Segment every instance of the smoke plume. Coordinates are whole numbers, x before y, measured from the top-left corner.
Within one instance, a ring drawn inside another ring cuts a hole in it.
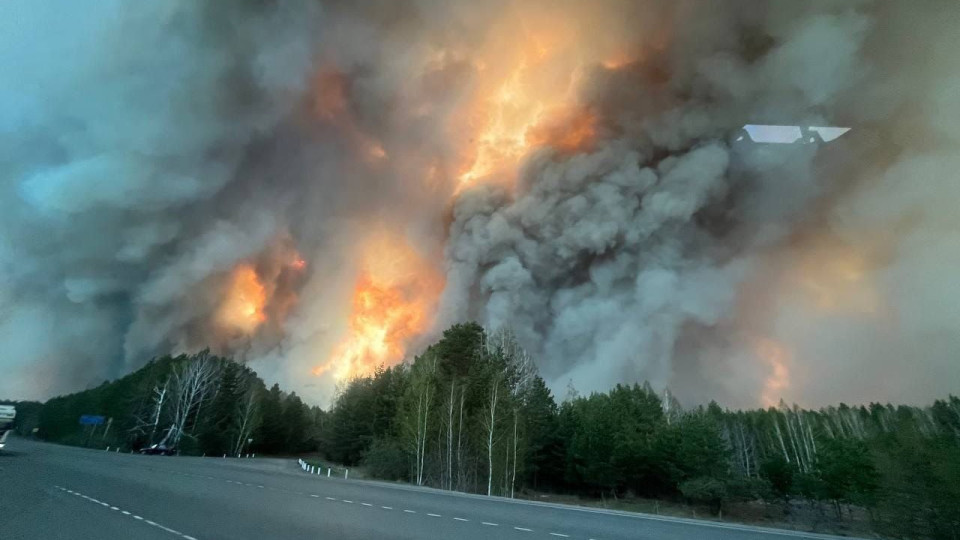
[[[917,5],[840,1],[626,2],[495,1],[160,3],[12,1],[0,11],[0,252],[0,396],[39,399],[125,374],[157,354],[209,348],[251,364],[262,376],[324,403],[343,379],[412,356],[449,324],[466,320],[512,328],[560,398],[569,383],[582,392],[645,379],[692,404],[714,399],[731,406],[880,400],[919,401],[960,388],[955,352],[960,349],[960,294],[951,273],[960,263],[955,201],[960,200],[960,59],[952,49],[960,8],[948,1]],[[800,139],[789,145],[758,142],[744,124],[800,126]],[[849,132],[830,140],[817,126],[849,126]]]

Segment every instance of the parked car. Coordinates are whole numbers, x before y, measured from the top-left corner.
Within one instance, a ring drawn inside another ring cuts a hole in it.
[[[140,451],[141,454],[148,455],[177,455],[177,450],[172,447],[168,447],[162,444],[155,444],[150,446],[142,448]]]
[[[16,411],[14,407],[10,405],[0,405],[0,449],[4,448],[8,434],[12,431],[14,422],[16,415]]]

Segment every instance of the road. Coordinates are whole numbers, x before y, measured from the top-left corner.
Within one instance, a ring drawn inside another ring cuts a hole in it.
[[[170,540],[325,538],[334,539],[510,539],[525,540],[588,539],[603,540],[642,539],[771,540],[795,538],[831,538],[826,536],[606,511],[451,493],[409,486],[312,476],[301,471],[295,460],[139,456],[13,439],[7,452],[0,452],[0,536],[3,540],[128,538]]]

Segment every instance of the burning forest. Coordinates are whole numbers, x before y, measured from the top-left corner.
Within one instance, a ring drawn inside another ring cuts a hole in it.
[[[205,350],[235,359],[315,403],[326,403],[349,379],[410,360],[452,324],[475,321],[491,331],[510,329],[556,395],[569,386],[586,393],[647,381],[692,405],[714,399],[732,407],[884,400],[917,402],[958,389],[959,299],[951,271],[960,255],[953,204],[960,196],[956,175],[960,132],[954,40],[957,7],[923,11],[895,3],[725,1],[723,11],[686,1],[487,1],[232,3],[165,2],[132,6],[113,1],[32,8],[18,0],[0,7],[0,62],[19,77],[0,79],[0,340],[5,346],[0,394],[38,399],[133,371],[157,355]]]

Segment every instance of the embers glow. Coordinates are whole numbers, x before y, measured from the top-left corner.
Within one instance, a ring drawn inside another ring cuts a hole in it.
[[[264,309],[267,299],[266,290],[254,268],[248,264],[241,264],[234,269],[226,296],[218,312],[217,320],[222,326],[248,334],[253,332],[261,324],[266,320]]]
[[[503,175],[508,182],[519,161],[537,146],[550,145],[566,151],[583,149],[593,137],[593,121],[583,110],[574,114],[575,94],[581,75],[580,70],[588,62],[569,48],[575,40],[571,21],[550,21],[532,31],[529,26],[520,25],[520,31],[504,37],[490,53],[482,56],[474,63],[477,90],[474,100],[468,108],[466,126],[472,135],[459,179],[458,189],[494,175]]]
[[[442,277],[402,238],[394,234],[379,232],[363,244],[360,274],[355,286],[346,337],[334,349],[328,360],[313,370],[314,375],[332,374],[338,380],[345,380],[356,376],[371,373],[378,365],[392,365],[402,361],[411,340],[420,335],[429,327],[438,297],[443,285]]]
[[[872,280],[870,263],[865,255],[856,249],[833,241],[824,241],[806,252],[797,268],[795,280],[806,294],[810,303],[820,312],[867,315],[877,315],[881,310],[882,304],[880,295]]]
[[[755,350],[758,357],[768,364],[769,371],[765,380],[761,396],[762,403],[764,407],[776,406],[783,396],[783,391],[790,387],[790,376],[789,363],[791,359],[791,353],[780,343],[770,338],[761,338],[756,342]]]

